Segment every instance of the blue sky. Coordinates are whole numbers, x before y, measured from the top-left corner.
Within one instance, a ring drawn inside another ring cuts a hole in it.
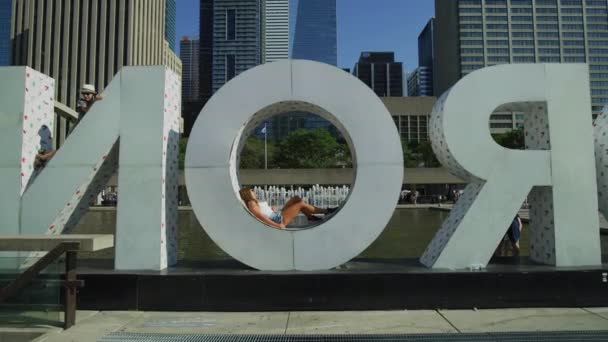
[[[411,72],[417,65],[417,37],[427,22],[434,14],[434,1],[430,0],[337,0],[338,30],[338,62],[340,67],[353,67],[362,51],[395,51],[397,60],[403,62],[406,70]],[[177,39],[183,35],[198,36],[199,0],[177,0]]]

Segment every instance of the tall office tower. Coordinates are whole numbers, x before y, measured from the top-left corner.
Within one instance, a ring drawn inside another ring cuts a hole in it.
[[[189,39],[191,38],[186,36],[181,38],[180,43],[180,57],[182,64],[182,103],[200,100],[199,77],[199,39]]]
[[[289,0],[264,0],[264,50],[263,63],[272,62],[278,60],[289,59]]]
[[[504,63],[589,63],[593,112],[597,114],[608,101],[608,31],[607,0],[436,0],[435,5],[436,14],[435,65],[435,94],[439,96],[462,77],[473,71],[486,66]]]
[[[201,0],[200,3],[199,52],[199,89],[200,93],[199,97],[203,104],[213,95],[213,64],[214,20],[214,0]]]
[[[10,37],[11,23],[11,0],[2,0],[0,3],[0,66],[5,66],[10,64],[10,51],[11,41]]]
[[[213,28],[213,65],[213,93],[231,79],[243,72],[262,63],[262,0],[215,0],[213,6],[214,19]]]
[[[362,52],[359,61],[354,67],[354,75],[370,87],[378,96],[385,97],[399,97],[403,96],[403,66],[401,62],[395,62],[393,52]]]
[[[292,58],[297,59],[304,59],[317,61],[336,66],[337,64],[337,31],[336,8],[336,0],[300,0],[297,9],[294,37],[292,52]]]
[[[86,83],[95,85],[101,91],[124,65],[166,65],[181,76],[181,61],[170,49],[164,35],[165,0],[138,1],[134,0],[78,0],[48,1],[15,0],[13,5],[11,38],[12,42],[12,65],[27,65],[54,78],[56,82],[56,100],[75,109],[81,86]],[[56,135],[61,142],[65,136],[66,124],[63,119],[58,122]]]
[[[176,10],[177,12],[176,4],[176,0],[165,0],[165,39],[168,43],[171,50],[175,52],[176,29]]]
[[[180,41],[180,57],[182,64],[182,114],[184,121],[184,135],[188,137],[198,114],[201,109],[203,104],[201,99],[200,78],[200,58],[199,54],[200,50],[200,41],[197,39],[191,39],[188,37],[182,37]]]
[[[434,52],[435,19],[431,18],[419,36],[418,39],[419,68],[417,69],[418,79],[419,96],[433,96],[433,74]]]

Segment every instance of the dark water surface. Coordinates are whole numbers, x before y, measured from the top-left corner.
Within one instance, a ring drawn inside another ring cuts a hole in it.
[[[417,258],[422,254],[426,246],[431,240],[443,221],[448,216],[448,212],[425,209],[397,209],[386,228],[376,241],[365,250],[360,256],[366,258]],[[192,261],[226,259],[230,257],[217,246],[207,235],[191,210],[180,210],[179,215],[178,244],[178,260]],[[116,211],[111,208],[97,208],[89,211],[84,217],[73,233],[90,234],[115,234]],[[114,251],[109,249],[100,252],[79,254],[84,258],[113,258]],[[523,230],[521,244],[522,255],[528,255],[528,238],[527,229]]]

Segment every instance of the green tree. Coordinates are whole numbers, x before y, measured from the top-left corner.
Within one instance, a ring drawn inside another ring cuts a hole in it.
[[[441,166],[441,165],[436,156],[432,148],[430,141],[421,141],[418,145],[416,151],[419,157],[419,162],[424,164],[424,167],[437,167]]]
[[[182,170],[185,168],[185,159],[186,149],[188,141],[188,138],[184,137],[180,137],[179,144],[179,155],[178,157],[179,169]]]
[[[402,150],[403,154],[404,166],[410,168],[415,167],[417,166],[417,162],[411,150],[407,141],[405,140],[401,140]]]
[[[353,164],[351,152],[349,147],[347,143],[345,142],[343,143],[339,143],[339,151],[337,155],[337,165],[341,167],[349,168],[353,168]]]
[[[264,157],[265,152],[264,141],[256,137],[249,137],[245,143],[240,155],[240,169],[264,169],[265,158]],[[273,143],[269,142],[267,143],[268,163],[268,168],[272,168],[275,167],[274,158],[276,151],[276,147]]]
[[[521,129],[516,129],[506,133],[498,134],[493,135],[494,140],[500,145],[506,148],[513,149],[525,149],[525,141],[523,129],[519,128]]]
[[[326,130],[319,129],[315,130],[299,129],[290,133],[284,140],[279,143],[276,161],[277,165],[282,168],[329,168],[336,167],[339,163],[341,154],[344,154],[344,150],[333,136]]]

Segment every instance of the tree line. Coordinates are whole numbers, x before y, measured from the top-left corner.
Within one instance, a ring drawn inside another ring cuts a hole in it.
[[[269,140],[266,147],[267,151],[268,169],[299,169],[352,168],[352,159],[348,145],[343,139],[339,139],[326,130],[322,129],[311,130],[307,129],[298,129],[287,135],[284,139],[277,141]],[[404,166],[409,168],[420,167],[440,167],[441,163],[437,159],[428,140],[418,142],[402,140]],[[252,135],[247,139],[240,156],[240,169],[264,169],[265,160],[264,156],[265,152],[264,140]],[[507,133],[493,135],[494,140],[500,145],[512,149],[524,149],[524,137],[523,130],[518,129]],[[184,169],[185,152],[188,139],[182,138],[180,142],[180,151],[179,160],[180,168]]]

